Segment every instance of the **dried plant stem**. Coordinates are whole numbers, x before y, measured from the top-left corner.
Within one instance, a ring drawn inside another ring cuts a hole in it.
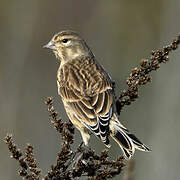
[[[124,161],[122,157],[118,157],[116,161],[109,161],[108,158],[108,153],[107,151],[103,151],[100,156],[96,154],[93,150],[85,148],[82,147],[82,142],[79,146],[74,152],[71,149],[71,145],[74,141],[74,129],[71,123],[69,122],[63,122],[62,119],[58,118],[58,113],[54,110],[53,103],[53,99],[49,97],[46,101],[51,122],[54,126],[57,131],[61,134],[62,138],[62,146],[61,150],[58,154],[56,165],[51,165],[51,170],[43,179],[45,180],[49,180],[54,178],[57,179],[67,179],[69,180],[81,177],[82,176],[86,176],[93,180],[104,179],[108,179],[120,174],[121,171],[124,165]],[[78,155],[79,154],[78,158],[74,159],[76,155]],[[71,168],[67,168],[71,166]]]
[[[25,152],[25,153],[24,157],[23,154],[20,149],[19,150],[14,142],[13,143],[12,135],[7,134],[5,138],[5,141],[8,146],[9,150],[11,153],[12,154],[11,157],[15,159],[19,162],[20,170],[18,172],[19,175],[24,178],[28,180],[38,180],[40,179],[41,171],[38,167],[37,169],[37,163],[35,157],[34,159],[33,148],[30,144],[27,144]]]
[[[47,98],[46,102],[48,109],[50,120],[56,130],[61,136],[61,148],[57,156],[57,160],[55,165],[51,165],[51,170],[45,175],[44,180],[71,180],[78,179],[85,176],[90,180],[102,180],[111,179],[116,176],[120,174],[122,170],[125,165],[123,157],[118,157],[116,160],[112,161],[109,160],[108,151],[103,150],[99,156],[93,150],[81,147],[83,146],[78,147],[73,153],[72,146],[74,142],[74,128],[71,122],[65,122],[60,118],[58,118],[58,114],[55,110],[53,106],[53,98]],[[177,48],[180,43],[180,34],[171,44],[167,46],[160,50],[153,51],[149,60],[148,59],[144,59],[140,62],[140,66],[133,69],[130,74],[126,81],[128,88],[122,92],[116,102],[117,111],[120,115],[121,110],[125,105],[129,105],[138,98],[138,93],[139,87],[148,83],[151,79],[149,73],[160,68],[160,64],[168,61],[168,54]],[[24,179],[33,180],[40,180],[41,170],[37,167],[37,163],[33,153],[33,147],[28,143],[25,150],[25,156],[17,147],[13,141],[12,136],[8,134],[5,138],[5,141],[8,146],[12,158],[16,159],[19,163],[20,169],[18,172],[20,176]],[[134,167],[133,161],[130,161],[128,168],[127,175],[125,176],[125,180],[132,180],[132,174]],[[74,159],[77,154],[78,158]]]
[[[152,51],[150,59],[142,59],[140,63],[140,66],[133,69],[132,70],[129,76],[126,81],[128,87],[127,89],[122,91],[119,97],[116,102],[116,107],[119,115],[122,109],[125,105],[129,105],[133,102],[138,98],[139,88],[141,86],[146,84],[151,81],[150,72],[151,72],[156,70],[160,68],[160,64],[162,63],[166,63],[169,59],[168,57],[169,53],[177,49],[179,44],[180,44],[180,35],[178,35],[178,36],[170,45],[166,46],[159,50],[153,51]]]

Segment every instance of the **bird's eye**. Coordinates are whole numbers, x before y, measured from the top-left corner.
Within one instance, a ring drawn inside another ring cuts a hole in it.
[[[63,39],[62,42],[64,43],[66,43],[70,40],[66,39]]]

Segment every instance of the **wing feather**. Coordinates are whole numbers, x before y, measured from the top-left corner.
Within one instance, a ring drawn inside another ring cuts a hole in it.
[[[113,101],[113,99],[112,92],[108,90],[106,90],[105,93],[104,102],[103,107],[101,111],[99,113],[100,116],[103,116],[108,113]]]
[[[92,108],[90,109],[89,107],[82,103],[82,101],[78,101],[77,104],[78,106],[81,110],[88,118],[93,119],[94,119],[96,115],[95,114],[93,109]]]
[[[91,99],[89,98],[87,99],[81,99],[81,101],[87,108],[92,109],[93,109],[93,107],[91,103]]]
[[[93,107],[97,102],[98,100],[98,95],[100,94],[98,94],[94,95],[91,99],[91,103]]]
[[[77,116],[81,120],[83,124],[87,127],[107,145],[108,145],[109,141],[108,139],[109,123],[113,113],[113,95],[112,84],[111,80],[109,76],[100,65],[96,63],[93,59],[87,59],[83,60],[77,60],[73,62],[69,63],[65,63],[60,69],[61,72],[58,75],[58,85],[59,93],[64,101],[68,104],[68,106],[71,110],[70,112]]]
[[[101,110],[102,111],[104,105],[105,93],[103,92],[101,93],[99,93],[98,96],[98,100],[94,107],[95,108],[95,112],[98,114]]]

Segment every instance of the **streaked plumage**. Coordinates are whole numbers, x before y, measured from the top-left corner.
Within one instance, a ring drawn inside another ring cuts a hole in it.
[[[109,75],[103,68],[96,60],[93,54],[83,39],[79,35],[74,32],[70,31],[64,31],[55,35],[49,43],[45,47],[52,49],[56,56],[60,61],[60,66],[57,73],[57,78],[58,92],[61,97],[64,104],[65,109],[69,118],[75,126],[81,133],[85,145],[87,145],[90,137],[90,132],[94,133],[106,146],[110,147],[108,139],[109,135],[118,143],[122,150],[126,158],[130,158],[134,154],[135,148],[144,151],[149,151],[149,148],[142,143],[132,134],[120,123],[116,114],[114,95],[114,91],[112,81]]]

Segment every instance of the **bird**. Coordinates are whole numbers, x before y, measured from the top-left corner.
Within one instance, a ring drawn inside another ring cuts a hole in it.
[[[52,50],[60,64],[57,73],[57,81],[58,93],[61,97],[66,112],[68,117],[72,123],[80,132],[85,146],[88,146],[91,134],[93,134],[105,144],[109,149],[110,145],[109,136],[118,144],[122,151],[124,156],[127,160],[132,157],[136,149],[147,152],[151,149],[145,145],[120,122],[120,118],[117,113],[115,102],[115,92],[112,78],[105,70],[103,66],[96,60],[95,56],[83,38],[75,32],[70,30],[66,30],[55,34],[52,38],[44,47]]]

